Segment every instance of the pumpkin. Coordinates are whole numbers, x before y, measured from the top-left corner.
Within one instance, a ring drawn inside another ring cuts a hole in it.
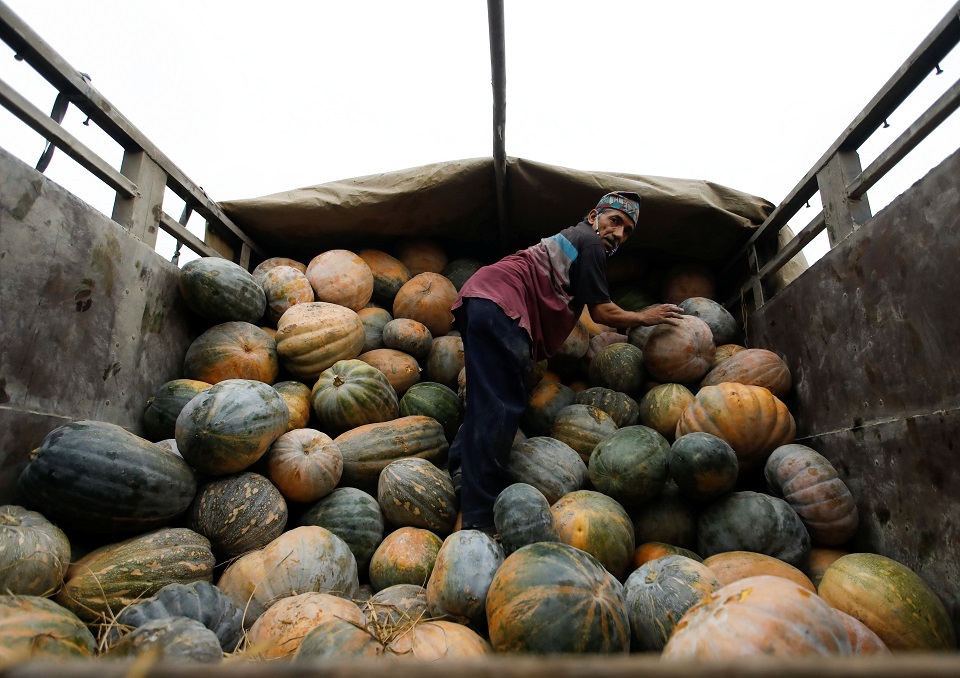
[[[393,301],[398,291],[411,277],[410,272],[402,262],[385,252],[374,249],[364,249],[357,252],[358,256],[368,265],[373,277],[373,299],[389,308],[392,307]]]
[[[365,352],[358,356],[358,360],[363,361],[381,371],[394,390],[398,397],[403,396],[410,387],[419,382],[421,370],[417,360],[410,355],[393,349],[383,348]]]
[[[645,564],[631,574],[624,583],[624,592],[632,637],[631,647],[635,651],[660,652],[666,644],[680,620],[688,610],[721,587],[721,582],[709,568],[701,563],[680,555],[668,555]]]
[[[389,312],[383,308],[373,307],[367,307],[359,310],[357,314],[363,324],[365,336],[364,343],[362,350],[363,353],[384,347],[383,338],[383,327],[393,319]]]
[[[176,442],[183,459],[196,469],[204,473],[222,475],[244,470],[259,459],[280,435],[286,431],[289,423],[289,411],[282,396],[270,386],[258,381],[231,379],[219,383],[202,392],[184,407],[177,419]]]
[[[735,353],[708,372],[701,382],[701,386],[714,385],[725,382],[747,384],[764,387],[777,397],[783,399],[791,388],[791,375],[788,367],[782,358],[775,353],[764,349],[745,349]]]
[[[314,429],[298,429],[282,434],[271,446],[265,455],[267,477],[287,500],[299,502],[313,502],[329,494],[336,486],[342,474],[343,462],[341,453],[328,435]]]
[[[396,247],[396,258],[403,263],[413,276],[426,272],[440,274],[446,266],[449,260],[441,246],[433,240],[422,238],[409,238],[401,241]]]
[[[577,490],[561,497],[551,508],[556,524],[559,541],[581,549],[595,557],[611,574],[621,580],[625,577],[635,546],[633,524],[627,513],[620,504],[610,497],[592,490]]]
[[[747,349],[746,347],[738,344],[722,344],[717,347],[712,365],[711,370],[717,367],[722,362],[736,353]]]
[[[189,379],[176,379],[167,382],[160,386],[154,394],[147,401],[147,405],[143,415],[143,425],[149,439],[155,441],[173,438],[175,434],[176,419],[184,406],[198,394],[212,385],[210,383]]]
[[[347,544],[354,556],[359,570],[365,572],[373,553],[383,540],[385,525],[384,517],[379,505],[375,498],[359,489],[347,487],[338,487],[309,508],[300,518],[300,524],[323,527],[339,537]]]
[[[219,560],[225,560],[264,546],[282,533],[287,521],[288,513],[287,504],[280,492],[267,478],[255,473],[244,472],[238,474],[214,479],[200,489],[188,513],[188,527],[210,540],[212,550]]]
[[[760,553],[745,551],[730,551],[712,555],[703,561],[715,574],[722,584],[726,585],[748,577],[766,575],[783,577],[816,594],[816,587],[805,574],[795,567],[777,558]]]
[[[478,657],[491,654],[490,645],[476,632],[464,625],[443,620],[422,621],[404,629],[391,640],[387,648],[395,657],[430,662],[447,658],[453,659]]]
[[[496,652],[525,652],[542,654],[589,653],[626,653],[629,649],[630,632],[622,585],[590,554],[563,543],[541,542],[524,546],[507,557],[494,576],[487,593],[486,604],[487,619],[491,644]]]
[[[366,306],[373,294],[373,274],[365,261],[354,253],[343,249],[325,251],[313,258],[307,266],[305,275],[313,288],[317,300],[343,306],[357,312]]]
[[[590,457],[598,443],[612,435],[617,431],[617,427],[612,418],[603,411],[586,405],[573,404],[566,407],[559,412],[551,428],[550,436],[570,446],[579,454],[585,463],[589,462]]]
[[[639,417],[639,407],[637,402],[625,393],[602,387],[592,387],[576,393],[574,399],[574,403],[588,405],[603,410],[613,419],[615,424],[621,428],[637,424]]]
[[[835,609],[834,611],[840,618],[849,635],[853,654],[878,654],[889,655],[890,651],[880,637],[860,621],[846,613]]]
[[[728,343],[740,333],[737,321],[726,308],[714,300],[699,296],[685,299],[678,304],[685,314],[701,319],[709,326],[716,346]]]
[[[249,628],[273,603],[282,598],[312,591],[337,595],[347,598],[356,597],[359,587],[355,558],[345,542],[324,528],[313,526],[301,526],[285,532],[261,549],[248,553],[233,561],[222,574],[218,585],[244,612],[244,628]]]
[[[457,517],[457,500],[452,481],[448,472],[421,458],[396,459],[384,467],[378,479],[377,500],[386,519],[395,526],[408,526],[428,529],[440,535],[449,534]]]
[[[373,594],[366,602],[363,609],[366,617],[375,628],[388,629],[409,625],[428,617],[426,588],[420,585],[408,584],[398,584],[381,590]]]
[[[609,345],[594,356],[589,365],[589,380],[592,385],[602,387],[629,394],[635,394],[641,391],[644,381],[644,353],[634,345],[620,342]]]
[[[49,599],[37,596],[0,594],[0,665],[8,667],[14,663],[27,660],[60,659],[95,656],[97,645],[95,639],[84,623],[73,613]]]
[[[366,628],[337,617],[329,617],[320,621],[302,640],[293,658],[294,662],[307,662],[313,664],[321,660],[361,660],[386,657],[386,649],[382,642]]]
[[[363,425],[396,419],[399,412],[399,404],[396,392],[382,371],[358,359],[339,361],[320,374],[311,394],[313,409],[322,428],[334,435]]]
[[[663,660],[692,659],[729,659],[743,657],[765,657],[846,656],[852,654],[849,637],[840,619],[825,601],[789,580],[771,576],[758,576],[737,581],[721,588],[708,596],[681,619],[662,653]]]
[[[255,280],[261,283],[267,273],[274,268],[281,266],[291,267],[302,273],[306,273],[306,265],[296,260],[284,257],[273,257],[264,260],[255,267],[251,273]]]
[[[366,491],[375,491],[379,475],[383,468],[392,461],[399,458],[418,457],[428,460],[439,466],[445,461],[449,446],[442,427],[434,418],[423,416],[408,416],[381,423],[369,424],[352,429],[333,439],[343,455],[344,467],[340,485],[358,487]]]
[[[265,272],[259,280],[265,294],[267,303],[266,318],[270,323],[275,325],[284,312],[294,305],[301,303],[309,303],[315,301],[315,294],[312,286],[305,273],[297,268],[286,266],[277,266]]]
[[[548,502],[541,491],[527,483],[514,483],[505,488],[498,496],[493,506],[494,522],[505,552],[509,554],[528,544],[544,541],[559,541],[556,522]]]
[[[444,384],[452,389],[456,387],[459,373],[465,366],[463,342],[460,336],[448,335],[435,337],[432,342],[431,348],[424,362],[424,376],[426,380]]]
[[[184,358],[183,373],[186,378],[213,384],[230,379],[249,379],[271,384],[275,382],[279,373],[279,363],[275,341],[257,326],[243,322],[227,322],[215,326],[207,330],[191,343]]]
[[[858,509],[850,491],[827,459],[814,450],[804,445],[791,444],[779,447],[772,452],[764,467],[765,478],[771,493],[784,498],[796,512],[807,528],[814,543],[827,546],[842,544],[852,538],[856,531],[859,519]]]
[[[648,542],[637,545],[631,559],[630,570],[635,570],[645,564],[663,557],[677,555],[685,557],[703,563],[703,559],[693,551],[661,542]]]
[[[450,281],[438,273],[426,272],[415,275],[402,286],[395,297],[392,310],[394,318],[408,318],[420,322],[428,328],[434,338],[446,335],[452,327],[454,318],[450,310],[458,296],[456,289]]]
[[[56,595],[55,600],[88,623],[110,620],[126,606],[156,593],[168,584],[212,580],[215,559],[207,539],[194,531],[184,528],[167,528],[98,548],[73,563],[67,571],[62,589]]]
[[[819,595],[833,607],[854,617],[876,633],[891,651],[939,651],[955,649],[956,643],[952,621],[939,597],[916,573],[901,563],[881,555],[866,553],[851,553],[836,560],[825,571],[818,589]]]
[[[668,455],[670,474],[682,493],[691,500],[703,502],[715,499],[734,489],[739,473],[739,467],[736,453],[726,441],[712,434],[700,432],[693,432],[680,437],[671,445]]]
[[[174,662],[185,661],[195,664],[208,664],[220,662],[223,658],[223,652],[216,635],[197,620],[185,617],[177,616],[148,621],[125,636],[104,655],[111,658],[148,657],[152,661]]]
[[[395,318],[386,324],[383,329],[382,339],[385,347],[404,352],[412,356],[419,361],[426,358],[432,347],[433,337],[429,330],[423,323],[407,318]]]
[[[514,444],[511,450],[508,465],[511,476],[515,481],[529,484],[541,492],[550,504],[555,503],[561,496],[582,488],[588,477],[588,468],[578,453],[566,443],[547,436],[535,436]]]
[[[504,559],[504,550],[493,538],[478,530],[460,530],[445,539],[437,555],[434,567],[426,587],[429,615],[434,618],[445,619],[483,629],[486,621],[485,612],[486,595],[494,575]]]
[[[200,580],[185,584],[169,584],[158,591],[154,596],[132,603],[117,614],[116,623],[107,629],[106,638],[108,645],[113,645],[121,636],[121,629],[135,629],[151,621],[173,617],[187,617],[195,620],[214,633],[223,652],[234,652],[243,636],[242,619],[242,610],[217,587],[207,581]]]
[[[365,339],[364,327],[358,315],[349,308],[324,302],[313,302],[292,306],[278,321],[276,340],[277,350],[281,364],[292,374],[302,380],[314,380],[325,370],[339,360],[355,358],[362,350]]]
[[[849,551],[837,549],[831,549],[813,546],[811,549],[810,555],[804,572],[815,586],[819,587],[819,584],[827,567],[839,558],[849,553]]]
[[[464,404],[457,395],[450,387],[434,382],[421,382],[411,386],[400,399],[399,408],[400,416],[412,416],[417,415],[433,417],[443,427],[445,436],[448,442],[452,442],[463,420],[464,414]]]
[[[533,388],[528,399],[527,408],[521,416],[521,427],[527,435],[532,437],[549,435],[552,425],[560,411],[564,408],[575,403],[577,395],[568,387],[557,381],[548,380],[545,374],[543,380]]]
[[[694,400],[681,414],[676,430],[676,438],[692,432],[702,431],[719,437],[727,442],[736,452],[740,470],[745,471],[762,466],[769,455],[775,448],[793,441],[796,431],[794,418],[783,403],[764,388],[757,386],[727,383],[701,388]]]
[[[329,618],[338,618],[354,624],[363,626],[366,620],[360,608],[352,601],[330,594],[311,591],[293,596],[282,598],[268,608],[249,629],[246,638],[247,645],[259,659],[278,659],[292,656],[300,646],[305,636],[322,621]]]
[[[678,320],[676,325],[658,324],[650,333],[643,347],[643,360],[648,373],[654,380],[667,383],[691,383],[699,381],[710,368],[715,352],[715,346],[712,333],[708,325],[700,319],[684,314]]]
[[[671,480],[666,483],[662,492],[655,500],[630,510],[630,515],[634,525],[635,542],[641,544],[647,542],[664,542],[688,549],[697,549],[697,527],[699,512],[699,507],[683,496],[675,482]]]
[[[665,303],[680,304],[683,300],[695,297],[704,297],[712,300],[716,295],[715,275],[710,269],[703,265],[690,262],[685,262],[673,266],[666,271],[661,281],[661,297]]]
[[[653,429],[640,425],[621,428],[597,444],[588,461],[588,471],[591,482],[595,489],[611,497],[624,506],[637,506],[653,499],[661,492],[668,478],[669,471],[667,454],[670,449],[669,443]]]
[[[698,522],[698,553],[705,557],[728,551],[751,551],[772,556],[798,568],[804,566],[810,550],[810,539],[809,534],[797,515],[784,500],[751,491],[741,491],[728,494],[704,508]]]
[[[591,337],[595,337],[602,334],[613,332],[614,328],[595,322],[590,315],[588,306],[584,306],[579,317],[579,321],[584,325]]]
[[[229,260],[218,257],[202,257],[186,263],[180,270],[178,284],[182,297],[191,310],[209,323],[220,323],[230,321],[242,321],[255,324],[262,317],[266,308],[266,296],[261,286],[247,270]]]
[[[196,492],[196,481],[193,472],[183,460],[118,426],[104,422],[76,421],[54,429],[44,439],[39,449],[19,475],[18,492],[50,520],[68,529],[109,536],[115,533],[140,532],[164,525],[187,509]]]
[[[477,271],[485,265],[479,260],[468,258],[459,258],[449,262],[440,273],[451,281],[459,292],[468,279]]]
[[[585,325],[578,320],[571,331],[562,344],[550,358],[549,363],[558,367],[561,372],[569,371],[573,367],[579,367],[579,362],[586,354],[589,347],[591,337]]]
[[[434,567],[436,559],[443,542],[436,534],[428,530],[414,527],[401,527],[385,537],[372,556],[369,567],[370,584],[376,592],[398,584],[411,584],[426,586]]]
[[[654,429],[669,441],[673,441],[675,437],[676,426],[681,414],[694,400],[694,394],[683,385],[674,383],[658,384],[644,394],[638,405],[638,417],[639,423]]]
[[[11,594],[31,596],[51,596],[61,586],[65,572],[70,563],[71,547],[68,538],[60,529],[41,514],[15,505],[0,506],[0,591]]]
[[[311,389],[300,381],[283,381],[273,384],[273,388],[283,397],[290,414],[290,420],[287,428],[287,432],[297,429],[305,428],[309,422],[311,414],[311,404],[310,399]]]

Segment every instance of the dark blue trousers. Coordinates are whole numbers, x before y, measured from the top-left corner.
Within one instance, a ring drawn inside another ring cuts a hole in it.
[[[463,340],[466,375],[466,399],[464,420],[450,448],[449,463],[451,474],[461,473],[461,504],[463,529],[493,527],[493,505],[498,495],[511,481],[507,466],[513,441],[519,427],[519,422],[528,402],[527,386],[533,365],[530,337],[517,320],[509,318],[496,303],[483,298],[466,298],[455,313],[458,329]]]

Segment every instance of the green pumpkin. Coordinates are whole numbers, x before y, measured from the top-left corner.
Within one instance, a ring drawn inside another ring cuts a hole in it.
[[[588,469],[591,482],[597,490],[611,497],[625,506],[637,506],[653,499],[661,492],[669,476],[668,454],[671,447],[664,437],[654,430],[641,424],[620,429],[597,444],[589,460]]]
[[[355,557],[359,571],[364,571],[369,564],[370,559],[384,537],[385,521],[382,510],[374,497],[360,489],[349,487],[340,487],[311,506],[300,518],[300,526],[309,525],[323,527],[342,539],[348,546]]]
[[[463,420],[464,412],[464,405],[456,393],[451,388],[436,382],[421,382],[410,387],[404,394],[399,403],[399,412],[400,416],[422,415],[431,417],[437,420],[443,427],[447,442],[452,442]]]
[[[339,360],[322,372],[313,388],[311,396],[314,411],[322,430],[334,436],[359,426],[396,419],[399,414],[399,404],[396,392],[384,374],[378,369],[360,359]]]
[[[265,292],[253,276],[242,267],[228,260],[218,257],[203,257],[189,262],[180,269],[179,288],[188,307],[207,322],[212,324],[230,321],[243,321],[256,324],[264,314],[267,304]]]

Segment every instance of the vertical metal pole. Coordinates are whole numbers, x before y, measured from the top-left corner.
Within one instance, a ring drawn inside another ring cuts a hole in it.
[[[506,204],[506,165],[505,142],[505,121],[506,109],[505,90],[506,86],[504,12],[502,0],[488,0],[488,18],[493,96],[493,159],[497,200],[497,211],[499,242],[502,250],[507,247],[508,222]]]

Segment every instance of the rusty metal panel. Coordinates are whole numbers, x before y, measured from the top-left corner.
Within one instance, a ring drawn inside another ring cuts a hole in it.
[[[9,499],[9,477],[18,472],[36,441],[34,435],[18,436],[15,431],[21,423],[32,432],[37,421],[54,421],[89,418],[113,422],[139,433],[145,401],[161,383],[180,376],[183,356],[195,331],[177,288],[178,269],[116,223],[4,151],[0,150],[0,307],[4,312],[0,331],[0,407],[5,411],[0,463],[3,469],[0,502]]]

